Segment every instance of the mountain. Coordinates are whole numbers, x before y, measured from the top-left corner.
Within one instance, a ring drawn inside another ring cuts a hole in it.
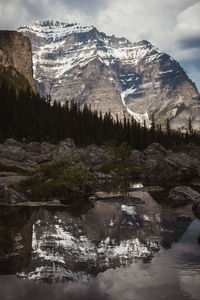
[[[35,81],[33,77],[32,58],[31,44],[29,38],[25,37],[20,33],[16,31],[10,31],[0,30],[0,77],[6,79],[9,83],[11,85],[15,88],[21,88],[25,89],[28,85],[34,91],[36,91],[36,85]]]
[[[18,31],[30,38],[32,45],[34,72],[38,90],[41,96],[51,95],[52,100],[57,100],[63,102],[73,99],[79,102],[81,106],[85,103],[104,114],[109,111],[115,117],[123,118],[124,114],[131,116],[143,125],[144,121],[149,128],[153,115],[156,122],[165,126],[168,118],[172,128],[179,129],[188,128],[188,121],[190,117],[194,129],[200,129],[200,101],[197,89],[194,84],[188,77],[177,61],[156,48],[149,42],[144,40],[137,43],[132,43],[124,38],[118,38],[113,35],[109,36],[99,31],[94,27],[48,20],[35,22],[32,26],[21,27]]]

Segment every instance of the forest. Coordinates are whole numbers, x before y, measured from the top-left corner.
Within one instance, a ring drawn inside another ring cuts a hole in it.
[[[73,138],[77,146],[86,146],[90,144],[102,145],[108,143],[119,145],[125,142],[135,149],[142,150],[152,143],[157,142],[168,148],[175,150],[180,150],[190,143],[200,144],[200,136],[192,130],[191,120],[188,120],[188,130],[185,134],[178,131],[174,131],[170,129],[169,120],[168,120],[164,131],[160,125],[156,125],[153,116],[150,130],[146,128],[145,124],[138,124],[135,120],[124,117],[122,121],[112,117],[111,113],[106,113],[103,117],[101,112],[93,111],[86,104],[82,109],[75,101],[67,102],[63,106],[57,101],[52,102],[50,98],[46,99],[42,99],[39,95],[34,93],[28,85],[25,89],[20,87],[16,88],[5,76],[1,76],[0,81],[0,142],[3,143],[6,139],[11,137],[23,142],[38,141],[47,141],[55,143],[68,137]]]

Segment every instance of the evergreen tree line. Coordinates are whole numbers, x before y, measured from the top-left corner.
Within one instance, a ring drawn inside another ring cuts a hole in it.
[[[110,113],[103,115],[92,110],[86,104],[83,109],[80,109],[77,103],[73,101],[69,103],[68,102],[63,106],[59,103],[55,102],[52,104],[50,99],[41,99],[39,95],[31,92],[30,88],[27,88],[26,91],[21,90],[17,91],[14,86],[10,86],[8,80],[2,79],[0,83],[0,142],[3,143],[6,139],[11,137],[23,142],[38,141],[47,141],[55,143],[68,137],[72,138],[78,146],[85,146],[91,144],[101,145],[105,143],[113,142],[117,145],[121,144],[125,142],[134,148],[140,150],[145,148],[153,142],[157,142],[168,148],[178,148],[190,143],[195,143],[200,144],[200,136],[193,131],[190,119],[188,122],[188,132],[184,133],[171,130],[168,121],[166,126],[167,130],[163,131],[161,126],[156,126],[153,117],[151,129],[147,129],[145,125],[141,126],[132,118],[131,120],[124,118],[122,122],[116,117],[115,121]]]

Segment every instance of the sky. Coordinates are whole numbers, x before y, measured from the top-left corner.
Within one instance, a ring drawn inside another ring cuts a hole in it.
[[[98,30],[110,35],[114,34],[119,37],[127,37],[131,42],[136,42],[144,39],[150,41],[152,44],[173,57],[174,59],[178,60],[189,76],[196,85],[200,92],[200,0],[0,0],[0,29],[16,29],[23,25],[30,25],[37,20],[51,19],[60,21],[80,23],[83,25],[94,25]]]

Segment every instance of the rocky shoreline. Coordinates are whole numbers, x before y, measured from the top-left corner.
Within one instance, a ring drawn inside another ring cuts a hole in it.
[[[33,177],[34,172],[46,164],[50,164],[59,159],[65,157],[76,157],[83,164],[85,168],[95,176],[97,184],[99,190],[106,184],[122,179],[127,182],[132,180],[130,174],[126,175],[126,167],[123,175],[119,175],[114,167],[108,172],[102,172],[104,165],[110,165],[115,166],[114,159],[111,154],[105,146],[99,147],[92,145],[85,148],[80,148],[76,147],[74,141],[69,138],[64,140],[55,145],[45,142],[40,143],[36,142],[32,142],[28,144],[19,142],[10,138],[5,143],[0,145],[0,201],[1,205],[20,205],[20,203],[31,202],[26,193],[16,191],[13,187],[28,178]],[[194,213],[199,217],[200,215],[200,147],[193,145],[188,145],[184,152],[180,152],[176,153],[166,149],[156,142],[142,151],[134,150],[122,160],[121,165],[126,164],[138,170],[138,179],[145,187],[158,186],[169,191],[167,198],[166,203],[174,207],[192,204]],[[50,198],[49,205],[60,205],[59,200]]]

